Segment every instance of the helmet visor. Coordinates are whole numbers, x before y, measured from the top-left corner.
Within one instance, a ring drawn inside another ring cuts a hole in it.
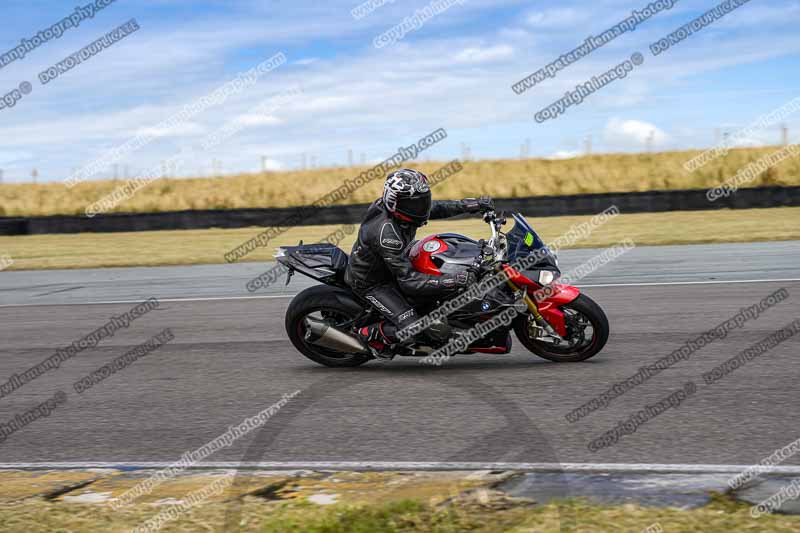
[[[404,197],[398,198],[396,210],[397,212],[410,218],[417,224],[423,224],[428,221],[432,205],[431,194],[420,194],[412,197]]]

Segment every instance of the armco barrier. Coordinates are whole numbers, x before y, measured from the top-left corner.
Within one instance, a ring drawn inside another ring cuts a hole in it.
[[[693,210],[762,208],[800,206],[800,187],[761,187],[741,189],[731,196],[708,202],[705,190],[688,190],[611,193],[540,197],[496,199],[497,208],[507,212],[518,211],[532,217],[597,214],[613,204],[619,207],[622,213],[655,212]],[[6,218],[0,217],[0,235],[24,235],[62,233],[145,231],[188,229],[259,227],[279,226],[294,218],[293,213],[302,208],[266,208],[256,209],[205,210],[98,215],[94,217],[57,215],[44,217]],[[314,208],[314,217],[301,217],[304,225],[358,223],[366,210],[366,204]]]

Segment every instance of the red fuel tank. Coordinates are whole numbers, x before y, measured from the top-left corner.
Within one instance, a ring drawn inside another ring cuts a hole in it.
[[[438,235],[431,235],[415,243],[410,250],[409,255],[413,266],[416,271],[426,274],[440,276],[442,273],[433,260],[434,256],[445,252],[449,249],[446,242],[440,239]]]

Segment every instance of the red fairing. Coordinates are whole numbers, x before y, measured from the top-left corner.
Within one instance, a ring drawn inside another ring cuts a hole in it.
[[[563,312],[558,308],[575,300],[580,295],[580,291],[576,287],[554,283],[550,285],[553,292],[543,299],[537,302],[537,304],[542,315],[561,336],[567,335]]]
[[[580,294],[580,290],[573,286],[556,283],[552,283],[550,286],[552,292],[547,294],[547,297],[542,299],[538,304],[540,309],[552,306],[559,307],[575,300]]]
[[[433,256],[444,252],[448,250],[447,244],[435,235],[424,238],[413,245],[409,253],[412,264],[415,270],[422,273],[430,275],[441,276],[442,273],[432,260]],[[433,250],[427,252],[425,248]],[[429,242],[430,245],[426,246]]]
[[[566,329],[563,312],[558,308],[573,301],[580,295],[580,291],[574,286],[552,283],[547,292],[543,294],[539,292],[543,287],[509,266],[504,266],[505,272],[516,286],[521,288],[528,287],[528,293],[536,302],[540,312],[547,322],[556,330],[559,335],[566,336]]]
[[[507,265],[503,265],[503,269],[513,284],[520,288],[528,287],[532,289],[528,292],[531,292],[540,286],[535,283],[515,269]]]

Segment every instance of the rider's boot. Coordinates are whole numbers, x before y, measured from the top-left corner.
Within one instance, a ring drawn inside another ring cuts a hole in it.
[[[384,333],[384,321],[372,325],[364,327],[359,330],[359,335],[364,343],[368,346],[373,355],[378,358],[390,360],[394,358],[394,353],[389,347],[392,343]]]

